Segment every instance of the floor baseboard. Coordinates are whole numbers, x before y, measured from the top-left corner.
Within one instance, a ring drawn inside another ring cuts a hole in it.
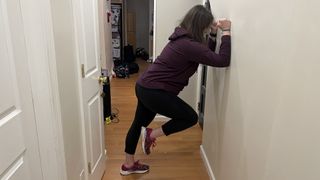
[[[207,170],[208,174],[210,178],[210,180],[215,180],[215,178],[213,172],[213,171],[207,157],[205,152],[203,148],[203,145],[200,145],[200,153],[202,158]]]

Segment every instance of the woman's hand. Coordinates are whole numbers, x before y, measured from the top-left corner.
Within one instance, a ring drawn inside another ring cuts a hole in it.
[[[218,19],[218,23],[217,25],[222,31],[222,35],[231,35],[231,21],[226,19],[220,19],[219,21]]]
[[[221,19],[219,20],[218,21],[217,25],[222,31],[226,30],[230,30],[231,28],[231,21],[226,19]]]
[[[219,27],[218,28],[218,23],[214,21],[211,26],[211,33],[213,34],[217,34],[218,29]]]

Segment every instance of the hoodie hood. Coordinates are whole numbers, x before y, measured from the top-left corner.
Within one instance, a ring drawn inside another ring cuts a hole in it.
[[[169,38],[170,41],[173,41],[183,37],[190,37],[191,39],[191,36],[185,29],[180,27],[176,27],[174,32]]]

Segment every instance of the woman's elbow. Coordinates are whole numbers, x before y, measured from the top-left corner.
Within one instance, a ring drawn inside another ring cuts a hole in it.
[[[222,63],[218,63],[220,64],[216,67],[221,67],[221,68],[225,67],[229,67],[231,63],[231,57],[229,56],[225,57],[223,57],[220,62]]]

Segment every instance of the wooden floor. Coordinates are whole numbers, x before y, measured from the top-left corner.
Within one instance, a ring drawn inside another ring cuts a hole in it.
[[[199,125],[185,131],[166,137],[157,138],[157,145],[149,156],[144,155],[141,149],[141,145],[140,140],[136,153],[136,160],[140,159],[144,163],[150,165],[150,172],[142,175],[137,175],[121,176],[119,173],[120,167],[124,159],[124,142],[127,131],[130,126],[133,119],[137,101],[135,96],[134,87],[136,81],[139,74],[134,74],[128,79],[112,79],[111,84],[112,107],[119,109],[119,123],[112,123],[105,126],[105,136],[107,153],[106,170],[103,180],[117,180],[121,179],[128,180],[132,180],[136,179],[143,180],[176,180],[180,179],[187,180],[205,180],[209,179],[204,165],[201,158],[200,152],[201,136],[202,133]],[[149,64],[142,60],[136,60],[140,67],[140,74]],[[157,127],[161,126],[162,122],[152,122],[150,127]]]

